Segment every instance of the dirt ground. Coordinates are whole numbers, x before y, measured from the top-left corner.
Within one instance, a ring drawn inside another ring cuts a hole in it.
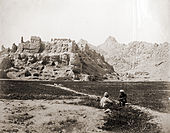
[[[107,131],[102,129],[103,124],[105,122],[103,118],[107,115],[104,110],[86,106],[78,105],[74,104],[80,101],[80,99],[60,100],[7,100],[1,99],[0,102],[0,133],[52,133],[50,132],[59,133],[99,133],[97,132],[106,133],[113,133],[113,131]],[[158,123],[162,128],[162,132],[169,133],[170,129],[169,125],[170,121],[170,116],[169,114],[154,112],[150,110],[144,110],[147,112],[155,116],[151,122]]]
[[[82,133],[94,133],[98,132],[107,133],[110,131],[103,131],[100,127],[104,124],[103,117],[105,115],[103,110],[90,107],[84,106],[69,104],[74,102],[78,102],[78,98],[77,100],[43,100],[0,100],[0,133],[10,132],[11,133],[16,133],[14,132],[21,133],[25,132],[28,133],[47,133],[51,132],[62,133],[66,133],[70,132],[75,133],[81,132]]]

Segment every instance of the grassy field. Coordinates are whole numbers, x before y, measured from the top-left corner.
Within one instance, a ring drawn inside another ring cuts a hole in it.
[[[47,100],[54,99],[67,98],[75,96],[79,96],[78,95],[55,87],[45,86],[42,84],[48,83],[50,82],[32,81],[19,81],[7,80],[5,81],[0,81],[0,98],[9,99],[20,99],[24,100],[31,99],[49,99]]]
[[[89,94],[97,95],[102,96],[105,91],[109,92],[110,95],[112,99],[118,99],[119,91],[120,89],[124,89],[128,96],[128,102],[134,105],[138,105],[162,112],[170,112],[170,104],[169,100],[170,94],[170,83],[168,82],[66,82],[60,81],[62,82],[48,81],[20,81],[4,80],[6,81],[1,80],[0,83],[0,98],[15,99],[54,99],[74,97],[78,96],[77,94],[64,90],[55,87],[45,86],[42,84],[52,84],[56,83],[61,84],[66,87],[73,89],[77,91]]]
[[[168,82],[77,82],[73,83],[71,82],[67,82],[69,83],[64,83],[64,86],[71,88],[75,90],[89,94],[93,94],[102,96],[105,91],[109,92],[110,95],[112,99],[118,99],[120,89],[124,89],[128,96],[128,102],[134,105],[138,105],[149,108],[155,110],[163,112],[170,112],[170,99],[169,101],[170,93],[170,83]]]

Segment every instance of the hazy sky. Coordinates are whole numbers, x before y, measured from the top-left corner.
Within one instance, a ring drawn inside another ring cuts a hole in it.
[[[24,40],[28,40],[31,35],[41,36],[42,40],[48,41],[52,38],[70,38],[77,41],[82,38],[95,45],[98,45],[104,42],[105,39],[109,36],[114,36],[119,42],[126,43],[136,40],[140,40],[144,41],[161,43],[166,41],[170,42],[170,0],[0,0],[0,45],[11,46],[14,42],[16,43],[20,41],[20,37],[23,36]]]

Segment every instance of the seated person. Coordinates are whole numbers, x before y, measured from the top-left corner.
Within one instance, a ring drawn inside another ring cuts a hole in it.
[[[119,106],[122,107],[120,106],[125,106],[125,105],[127,102],[127,96],[124,91],[125,90],[120,90],[119,101]]]
[[[104,95],[100,101],[100,106],[105,109],[110,109],[113,104],[113,102],[109,99],[109,95],[108,92],[105,92]]]

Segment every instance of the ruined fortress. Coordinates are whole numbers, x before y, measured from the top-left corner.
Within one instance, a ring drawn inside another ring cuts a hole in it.
[[[6,77],[14,79],[28,79],[51,80],[63,79],[68,80],[100,80],[107,77],[104,75],[111,75],[110,77],[117,79],[117,75],[112,66],[111,66],[105,61],[103,56],[98,53],[94,50],[90,49],[87,42],[82,40],[78,44],[74,40],[68,39],[61,39],[55,38],[48,42],[42,41],[40,37],[31,36],[30,40],[26,41],[21,36],[21,42],[17,45],[13,44],[12,48],[8,50],[4,49],[0,52],[0,68],[2,73],[6,73],[0,78]],[[2,66],[7,66],[5,67],[1,67]]]

